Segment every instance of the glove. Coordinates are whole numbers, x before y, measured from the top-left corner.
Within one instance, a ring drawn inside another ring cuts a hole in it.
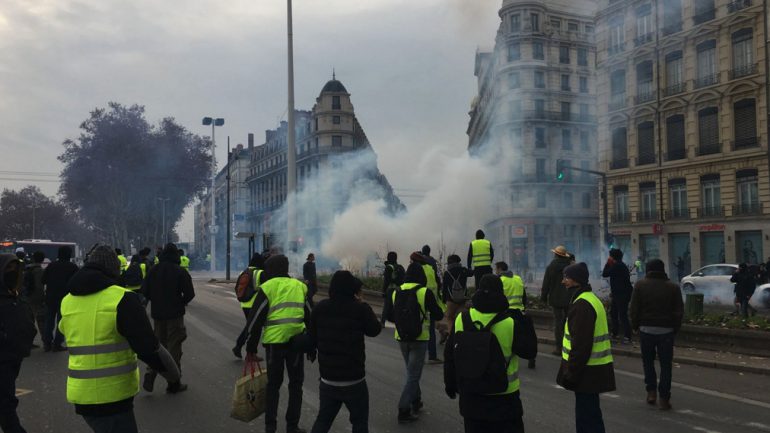
[[[456,390],[447,388],[446,390],[445,388],[445,392],[448,397],[453,400],[455,399],[457,395]]]

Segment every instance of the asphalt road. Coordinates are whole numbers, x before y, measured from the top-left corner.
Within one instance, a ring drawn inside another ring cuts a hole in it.
[[[263,432],[262,417],[248,424],[231,419],[229,413],[233,384],[240,375],[243,364],[232,356],[230,349],[244,322],[243,315],[229,289],[195,280],[197,297],[189,307],[185,320],[189,336],[183,347],[183,380],[191,386],[187,392],[174,396],[163,393],[165,387],[160,377],[154,393],[141,392],[135,399],[135,410],[141,432]],[[640,360],[620,357],[616,361],[617,391],[601,397],[607,432],[669,433],[694,432],[726,433],[739,432],[770,432],[770,377],[689,366],[676,366],[674,373],[673,412],[661,412],[643,403],[645,395]],[[378,433],[393,432],[462,432],[462,421],[457,409],[457,401],[448,399],[443,392],[442,366],[426,365],[422,381],[425,410],[419,422],[403,426],[396,423],[396,408],[403,381],[404,366],[390,329],[386,329],[380,336],[367,342],[367,378],[370,394],[370,431]],[[38,349],[24,362],[17,386],[21,391],[19,413],[23,423],[29,432],[88,432],[88,427],[65,400],[67,353],[44,353]],[[554,384],[558,362],[555,357],[541,353],[536,370],[523,369],[521,390],[527,431],[565,433],[574,431],[574,396]],[[309,430],[318,408],[318,365],[307,364],[301,425]],[[334,432],[350,432],[346,410],[342,409],[333,428]],[[283,430],[283,403],[279,417],[279,432]],[[281,398],[284,404],[287,395],[284,387]],[[551,347],[541,347],[542,351],[549,352]]]

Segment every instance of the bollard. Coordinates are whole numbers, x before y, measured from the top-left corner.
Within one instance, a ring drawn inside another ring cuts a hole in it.
[[[685,297],[685,313],[686,317],[698,317],[703,315],[703,307],[704,295],[701,293],[688,293]]]

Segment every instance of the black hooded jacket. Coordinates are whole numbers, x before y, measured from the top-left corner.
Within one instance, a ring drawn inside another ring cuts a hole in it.
[[[67,286],[69,281],[79,269],[77,265],[71,262],[71,253],[68,248],[63,251],[59,251],[58,260],[48,265],[43,274],[43,283],[46,287],[45,296],[45,301],[48,306],[58,306],[63,298],[67,295]]]
[[[195,296],[194,290],[190,274],[179,266],[179,256],[177,248],[166,248],[161,255],[158,263],[149,270],[143,283],[141,291],[151,304],[151,317],[156,320],[166,320],[175,319],[185,315],[185,307]]]
[[[163,372],[165,368],[157,353],[159,343],[154,333],[138,295],[128,291],[118,304],[116,311],[116,326],[118,333],[126,339],[132,349],[142,361],[156,371]],[[68,288],[71,296],[85,296],[97,293],[117,283],[105,274],[103,269],[99,266],[94,264],[87,264],[71,278]],[[133,397],[128,399],[113,403],[90,405],[75,405],[77,414],[91,416],[102,416],[124,412],[133,408]]]
[[[24,264],[13,254],[2,254],[0,258],[0,306],[0,362],[20,362],[22,358],[29,356],[33,340],[37,332],[28,306],[18,300],[17,295],[22,278]],[[19,262],[19,269],[17,273],[5,272],[12,262]]]

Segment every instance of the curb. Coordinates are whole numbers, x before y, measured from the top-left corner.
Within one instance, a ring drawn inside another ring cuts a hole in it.
[[[673,359],[674,363],[699,366],[709,368],[719,369],[747,373],[751,373],[770,376],[770,368],[766,368],[754,366],[732,364],[724,362],[694,358],[685,356],[679,356],[675,355]],[[620,348],[613,346],[612,351],[613,355],[637,358],[641,360],[641,353],[634,350]],[[546,337],[538,337],[538,343],[554,345],[554,340]]]

